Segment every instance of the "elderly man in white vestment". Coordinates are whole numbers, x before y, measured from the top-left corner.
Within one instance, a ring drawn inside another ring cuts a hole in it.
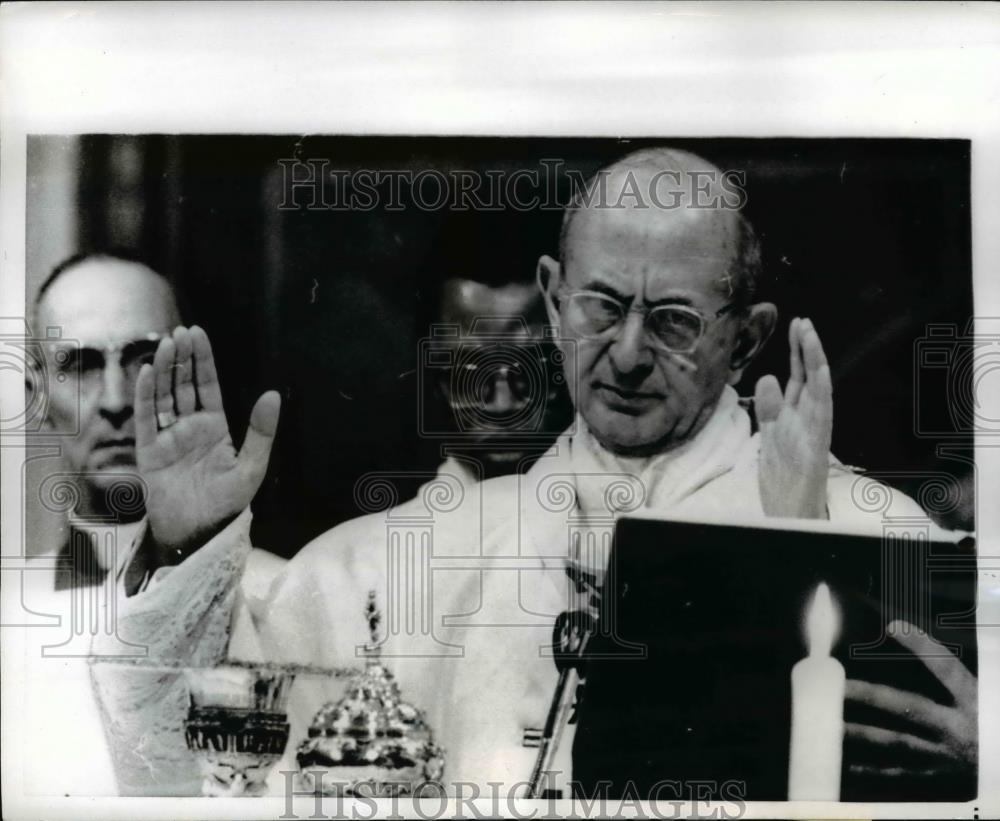
[[[398,678],[405,698],[424,710],[446,757],[445,784],[501,782],[503,792],[522,792],[537,752],[524,744],[526,731],[543,727],[558,676],[550,651],[553,620],[575,600],[566,564],[583,561],[599,574],[600,558],[575,556],[568,533],[589,521],[600,535],[623,509],[660,517],[758,523],[765,516],[829,519],[833,528],[880,532],[880,523],[851,504],[851,488],[858,476],[831,457],[832,395],[830,373],[817,332],[808,319],[793,319],[788,327],[790,374],[784,392],[772,375],[756,384],[757,435],[734,389],[777,323],[776,306],[754,300],[760,250],[752,228],[737,210],[692,206],[693,172],[713,171],[711,164],[683,151],[656,149],[636,152],[604,170],[604,202],[587,197],[595,182],[566,209],[558,259],[542,256],[537,271],[551,323],[559,328],[577,421],[528,472],[466,486],[443,475],[410,502],[339,525],[302,549],[268,585],[246,583],[251,501],[264,473],[279,414],[278,394],[268,392],[256,403],[242,450],[235,452],[222,410],[209,341],[199,328],[178,328],[138,379],[136,405],[139,466],[150,489],[147,530],[126,572],[119,632],[149,645],[151,656],[176,664],[209,665],[233,658],[304,662],[334,667],[362,665],[359,648],[369,637],[363,613],[371,590],[385,613],[382,659]],[[122,792],[133,794],[197,793],[200,778],[182,737],[188,697],[182,676],[100,664],[93,667]],[[294,750],[319,706],[338,695],[337,687],[318,678],[300,677],[290,698],[291,743],[277,771],[294,767]],[[950,715],[948,757],[975,756],[960,745],[968,712]],[[636,207],[634,197],[620,195],[636,185],[674,207]],[[922,514],[917,504],[893,490],[893,513]],[[569,776],[569,741],[564,741],[556,766]],[[861,681],[848,697],[877,702]],[[900,741],[860,728],[889,750]]]

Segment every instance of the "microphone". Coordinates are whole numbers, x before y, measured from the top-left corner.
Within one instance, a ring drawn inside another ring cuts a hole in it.
[[[589,612],[581,610],[563,611],[557,618],[553,630],[554,661],[559,672],[559,677],[554,691],[545,726],[538,744],[539,749],[529,782],[528,798],[548,798],[543,785],[552,769],[565,726],[572,721],[582,677],[580,672],[589,640],[596,631],[597,621]]]

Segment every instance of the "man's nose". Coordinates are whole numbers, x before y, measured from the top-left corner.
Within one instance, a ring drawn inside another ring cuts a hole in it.
[[[494,414],[500,415],[511,412],[519,408],[524,403],[516,397],[510,386],[507,373],[499,372],[495,376],[491,387],[487,394],[484,404],[484,410]]]
[[[653,356],[647,341],[644,320],[644,316],[636,311],[630,311],[626,316],[624,324],[610,348],[609,354],[615,370],[621,374],[630,374],[636,371],[649,368],[652,364]]]
[[[101,415],[108,419],[115,427],[119,427],[131,417],[133,412],[133,397],[134,385],[117,361],[111,360],[106,365],[103,371],[99,407]]]

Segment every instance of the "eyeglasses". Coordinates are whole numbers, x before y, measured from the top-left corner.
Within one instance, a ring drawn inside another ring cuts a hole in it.
[[[710,322],[733,310],[739,303],[731,302],[716,311],[712,319],[707,319],[696,309],[682,305],[661,305],[650,308],[632,305],[628,307],[616,298],[600,292],[583,290],[563,294],[566,301],[565,317],[568,325],[579,336],[589,339],[603,338],[619,331],[628,313],[634,311],[645,315],[645,329],[656,346],[668,352],[678,354],[689,354],[696,348]]]
[[[159,333],[150,333],[141,338],[105,346],[85,346],[65,348],[58,353],[56,359],[58,373],[78,381],[82,390],[87,391],[100,385],[107,362],[113,357],[117,357],[119,365],[128,380],[135,381],[143,364],[152,363],[160,340],[164,336]]]

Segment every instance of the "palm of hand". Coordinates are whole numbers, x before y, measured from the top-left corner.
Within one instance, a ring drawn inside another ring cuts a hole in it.
[[[256,487],[247,487],[246,479],[238,469],[238,461],[224,414],[204,410],[179,418],[176,423],[159,433],[151,445],[137,450],[137,462],[151,501],[147,506],[151,526],[161,544],[180,547],[198,533],[188,533],[187,522],[205,522],[228,521],[249,504]],[[170,504],[159,504],[157,500],[169,499]]]
[[[769,516],[805,518],[826,518],[826,487],[832,428],[832,390],[828,365],[816,332],[809,321],[795,319],[790,325],[791,375],[783,397],[774,376],[762,378],[757,385],[756,404],[761,433],[759,484],[764,511]]]
[[[223,407],[211,346],[203,329],[176,328],[172,337],[162,340],[151,365],[144,365],[137,380],[135,406],[137,463],[147,491],[146,510],[154,543],[169,552],[161,558],[180,559],[190,548],[214,535],[250,503],[264,477],[276,429],[280,402],[276,392],[265,393],[254,406],[243,447],[236,453]]]

